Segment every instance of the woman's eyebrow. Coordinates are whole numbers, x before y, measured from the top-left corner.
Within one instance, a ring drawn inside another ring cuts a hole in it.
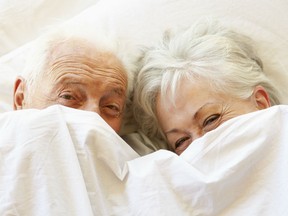
[[[173,128],[169,130],[164,132],[165,135],[166,133],[166,137],[168,134],[175,133],[179,133],[180,131],[180,130],[176,128]]]
[[[215,104],[216,103],[208,102],[206,103],[199,108],[196,112],[193,117],[193,119],[198,119],[198,117],[201,112],[204,108],[207,108],[207,106],[210,106]]]
[[[193,119],[197,119],[201,111],[208,106],[213,105],[216,103],[208,102],[206,103],[199,108],[193,116]],[[169,129],[169,130],[164,132],[165,135],[166,133],[166,137],[168,134],[174,133],[178,133],[183,131],[176,128],[171,128],[173,129]]]

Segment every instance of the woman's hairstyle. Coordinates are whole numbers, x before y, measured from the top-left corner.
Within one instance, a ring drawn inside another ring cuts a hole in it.
[[[175,32],[166,32],[163,37],[161,43],[152,48],[147,48],[144,53],[141,63],[142,67],[138,73],[134,86],[134,94],[133,102],[135,119],[141,129],[151,138],[155,137],[165,139],[157,122],[156,111],[156,100],[159,94],[163,97],[169,93],[169,97],[172,103],[175,101],[175,94],[180,80],[187,79],[191,79],[191,85],[199,79],[207,80],[215,92],[223,93],[227,93],[234,97],[245,99],[249,98],[252,94],[255,86],[260,85],[264,87],[268,93],[272,105],[279,104],[279,99],[277,95],[277,91],[271,82],[264,73],[262,63],[252,46],[253,42],[250,38],[223,27],[214,22],[202,22],[181,31]]]

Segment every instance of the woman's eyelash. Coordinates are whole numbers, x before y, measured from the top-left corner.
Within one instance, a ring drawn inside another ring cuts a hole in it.
[[[222,115],[220,114],[214,114],[210,116],[204,120],[203,125],[204,127],[214,122],[218,119],[220,119],[218,118]]]
[[[187,136],[188,137],[183,137],[179,139],[175,142],[175,149],[179,147],[182,143],[191,138]]]

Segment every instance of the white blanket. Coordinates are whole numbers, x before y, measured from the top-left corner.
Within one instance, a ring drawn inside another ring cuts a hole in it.
[[[75,216],[104,215],[181,215],[266,216],[288,216],[288,106],[283,105],[244,115],[230,120],[196,141],[180,156],[166,150],[162,150],[140,157],[95,113],[58,106],[53,106],[44,110],[26,110],[3,113],[0,117],[0,216],[22,215],[26,216],[63,215]]]

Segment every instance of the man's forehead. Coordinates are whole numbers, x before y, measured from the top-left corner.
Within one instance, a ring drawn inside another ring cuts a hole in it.
[[[65,40],[66,39],[55,41],[53,41],[50,45],[48,54],[50,58],[50,62],[54,62],[57,59],[62,57],[63,56],[75,55],[84,56],[89,56],[94,57],[100,53],[102,53],[98,50],[97,50],[94,44],[90,42],[80,38],[70,38]]]
[[[90,64],[90,65],[94,64],[95,67],[99,67],[116,68],[121,71],[125,72],[124,66],[120,60],[115,54],[110,51],[105,50],[101,48],[98,48],[92,43],[83,39],[76,38],[74,39],[64,40],[57,43],[50,47],[50,51],[48,54],[48,65],[52,65],[61,61],[73,63],[85,64]]]
[[[85,39],[74,38],[74,39],[56,41],[48,54],[48,64],[46,70],[51,71],[46,74],[52,76],[57,80],[65,74],[70,74],[75,76],[79,75],[80,76],[87,75],[92,76],[96,79],[100,78],[103,79],[103,77],[109,81],[109,77],[116,80],[116,82],[120,82],[126,89],[128,80],[126,71],[121,61],[117,57],[116,55],[112,53],[105,50],[101,50],[95,47],[95,45],[88,41],[83,40]]]
[[[109,90],[113,91],[118,94],[125,94],[127,89],[127,83],[125,77],[121,76],[118,72],[113,74],[108,72],[105,72],[105,74],[98,72],[94,72],[92,73],[84,71],[74,70],[72,73],[72,70],[66,69],[69,73],[66,73],[64,68],[63,73],[61,72],[58,73],[54,71],[51,75],[50,77],[54,86],[62,87],[65,86],[81,86],[86,87],[90,86],[91,87],[100,90]]]

